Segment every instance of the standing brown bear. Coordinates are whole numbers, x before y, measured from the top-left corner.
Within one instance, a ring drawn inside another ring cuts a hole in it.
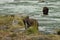
[[[25,30],[26,29],[32,26],[36,27],[38,30],[38,24],[37,20],[33,19],[30,19],[28,15],[23,21],[25,26]]]

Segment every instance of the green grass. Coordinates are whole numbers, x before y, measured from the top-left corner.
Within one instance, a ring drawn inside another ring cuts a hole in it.
[[[27,35],[34,34],[38,33],[38,32],[37,28],[36,28],[32,26],[26,30]]]

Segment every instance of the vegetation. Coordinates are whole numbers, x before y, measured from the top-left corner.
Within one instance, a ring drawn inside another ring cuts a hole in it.
[[[38,31],[35,27],[31,27],[27,29],[26,32],[28,35],[31,34],[37,34],[38,32]]]
[[[58,35],[52,35],[54,34],[49,35],[39,34],[42,32],[38,32],[38,30],[35,20],[33,24],[33,25],[28,28],[29,29],[23,31],[19,30],[26,27],[25,26],[23,22],[23,19],[26,17],[22,17],[22,18],[17,15],[17,16],[6,15],[4,16],[0,16],[0,40],[60,40],[60,36]],[[16,21],[16,19],[18,23],[15,23],[14,25],[13,20],[14,20]],[[58,31],[58,34],[60,34],[60,31]]]

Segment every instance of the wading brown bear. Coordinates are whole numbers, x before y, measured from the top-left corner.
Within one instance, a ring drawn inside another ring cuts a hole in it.
[[[44,15],[48,15],[49,10],[48,7],[43,7],[43,13]]]

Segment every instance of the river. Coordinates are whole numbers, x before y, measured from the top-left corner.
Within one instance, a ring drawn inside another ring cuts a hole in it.
[[[54,29],[59,29],[60,27],[60,0],[45,0],[45,2],[42,2],[38,0],[0,0],[0,15],[9,14],[7,15],[12,14],[22,14],[30,16],[30,18],[36,19],[38,21],[39,25],[39,31],[52,32],[53,32]],[[49,15],[46,16],[42,15],[42,11],[43,7],[45,7],[46,5],[49,9]]]

